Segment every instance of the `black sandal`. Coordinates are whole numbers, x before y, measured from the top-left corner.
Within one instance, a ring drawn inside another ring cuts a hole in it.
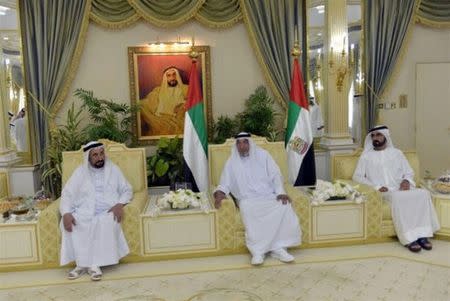
[[[410,251],[416,253],[421,251],[421,249],[422,249],[420,244],[416,241],[414,242],[413,242],[405,246],[410,250]]]
[[[432,248],[432,246],[431,242],[429,242],[427,238],[421,238],[417,240],[417,242],[423,249],[427,250],[431,250]]]

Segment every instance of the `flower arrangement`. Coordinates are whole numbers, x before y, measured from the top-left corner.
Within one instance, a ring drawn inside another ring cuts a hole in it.
[[[208,200],[203,193],[196,193],[189,189],[179,189],[175,191],[170,191],[169,193],[165,193],[162,197],[157,200],[157,206],[161,208],[169,209],[179,209],[198,208],[202,208],[207,205]]]
[[[315,189],[312,193],[312,205],[318,205],[330,199],[337,198],[343,198],[354,201],[356,203],[361,203],[366,200],[364,195],[357,191],[358,185],[354,186],[343,182],[337,181],[333,183],[327,181],[319,180],[318,178]]]

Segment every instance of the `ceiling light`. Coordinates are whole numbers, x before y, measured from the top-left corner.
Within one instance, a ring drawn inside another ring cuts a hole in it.
[[[319,14],[323,14],[325,9],[324,5],[319,5],[321,6],[317,6],[316,8]]]

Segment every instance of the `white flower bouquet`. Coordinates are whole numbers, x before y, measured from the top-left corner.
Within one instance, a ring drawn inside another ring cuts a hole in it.
[[[204,194],[205,193],[196,193],[189,189],[179,189],[175,191],[170,191],[169,193],[165,193],[162,197],[157,200],[157,206],[161,208],[170,209],[179,209],[198,208],[202,208],[206,205],[208,201]]]
[[[328,200],[337,199],[347,199],[355,202],[356,203],[361,203],[365,201],[365,197],[358,190],[357,192],[358,185],[354,186],[343,182],[337,181],[333,183],[327,181],[319,180],[318,178],[315,189],[312,192],[312,205],[318,205]]]

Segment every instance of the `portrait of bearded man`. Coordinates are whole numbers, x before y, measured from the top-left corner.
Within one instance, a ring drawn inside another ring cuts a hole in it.
[[[180,71],[175,66],[170,66],[164,70],[161,84],[153,89],[146,97],[140,100],[141,136],[168,135],[178,134],[183,132],[184,122],[185,104],[187,97],[188,85],[184,84],[180,75]]]

